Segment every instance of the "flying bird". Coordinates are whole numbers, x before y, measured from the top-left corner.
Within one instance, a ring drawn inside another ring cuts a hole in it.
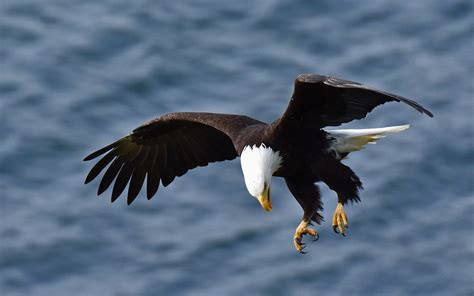
[[[88,161],[102,156],[93,167],[85,180],[86,184],[92,181],[108,166],[99,184],[98,196],[113,184],[111,200],[115,201],[128,185],[127,204],[133,203],[146,179],[146,198],[151,199],[158,190],[160,183],[166,188],[177,177],[184,175],[188,170],[214,162],[234,159],[240,156],[242,170],[246,186],[251,196],[255,197],[266,212],[272,210],[271,195],[272,176],[284,178],[288,188],[303,210],[302,219],[295,231],[293,241],[296,250],[303,253],[305,245],[302,241],[304,235],[312,236],[316,240],[319,236],[317,231],[310,227],[313,221],[319,225],[322,221],[322,205],[320,192],[316,183],[322,181],[337,194],[338,202],[332,218],[333,230],[345,236],[349,222],[343,207],[349,202],[360,202],[359,191],[363,185],[353,170],[341,162],[349,153],[360,150],[364,145],[373,143],[387,134],[406,130],[408,125],[368,129],[323,130],[329,126],[336,126],[364,117],[376,107],[387,102],[402,102],[431,117],[432,113],[412,100],[351,81],[315,74],[300,74],[295,80],[293,94],[287,108],[281,117],[270,124],[242,115],[184,112],[165,114],[137,128],[130,134],[105,147],[94,152],[83,160]]]

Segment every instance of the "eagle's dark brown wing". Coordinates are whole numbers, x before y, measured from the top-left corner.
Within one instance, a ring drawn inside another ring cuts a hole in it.
[[[414,108],[421,113],[424,113],[433,118],[432,113],[414,101],[406,98],[375,89],[358,83],[346,80],[314,74],[302,74],[297,77],[295,81],[295,87],[293,95],[288,107],[281,119],[284,122],[292,121],[310,127],[320,128],[326,126],[336,126],[357,119],[362,119],[377,106],[392,101],[405,103]]]
[[[88,183],[94,179],[110,164],[102,178],[98,190],[98,195],[102,193],[115,181],[112,192],[112,202],[116,200],[129,183],[127,203],[130,204],[138,195],[146,177],[147,181],[147,196],[149,200],[157,191],[161,180],[163,186],[169,185],[175,178],[183,175],[189,170],[198,166],[205,166],[209,163],[237,158],[237,153],[234,147],[233,139],[238,136],[241,129],[261,122],[245,116],[207,113],[170,113],[149,122],[137,128],[129,135],[91,154],[84,159],[86,162],[104,154],[91,170],[86,178],[85,183]]]

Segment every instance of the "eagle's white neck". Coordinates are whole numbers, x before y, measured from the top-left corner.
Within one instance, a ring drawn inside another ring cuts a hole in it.
[[[261,195],[265,188],[270,188],[272,174],[279,169],[282,163],[282,158],[277,150],[276,152],[263,144],[257,147],[256,145],[250,146],[246,146],[241,153],[241,164],[246,186],[250,194],[255,197]]]

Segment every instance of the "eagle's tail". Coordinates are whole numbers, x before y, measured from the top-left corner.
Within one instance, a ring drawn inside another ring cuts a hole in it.
[[[336,151],[344,158],[348,153],[362,149],[366,144],[375,144],[378,139],[385,137],[387,133],[391,133],[400,132],[405,130],[409,128],[409,124],[405,125],[379,128],[365,129],[349,129],[331,130],[327,131],[328,135],[333,141],[331,147],[333,149]]]

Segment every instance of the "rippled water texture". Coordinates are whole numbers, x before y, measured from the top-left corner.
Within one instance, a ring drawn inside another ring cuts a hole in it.
[[[473,295],[474,266],[473,113],[473,39],[474,17],[472,1],[341,1],[116,1],[65,1],[1,0],[0,5],[0,175],[1,202],[0,245],[0,295]],[[292,92],[292,81],[298,73],[316,72],[354,80],[418,100],[436,115],[433,120],[399,104],[385,104],[365,119],[347,126],[364,128],[411,123],[411,128],[351,156],[347,162],[365,183],[361,204],[348,208],[350,234],[346,239],[335,235],[329,225],[336,197],[323,185],[326,223],[319,227],[321,239],[308,245],[308,255],[296,254],[291,239],[302,212],[280,179],[273,180],[273,212],[267,214],[247,192],[238,161],[221,163],[187,173],[148,202],[142,193],[131,207],[122,198],[111,205],[108,191],[102,199],[95,196],[98,183],[82,185],[90,164],[81,162],[84,155],[126,134],[146,120],[171,111],[207,111],[245,114],[270,122],[282,113]]]

